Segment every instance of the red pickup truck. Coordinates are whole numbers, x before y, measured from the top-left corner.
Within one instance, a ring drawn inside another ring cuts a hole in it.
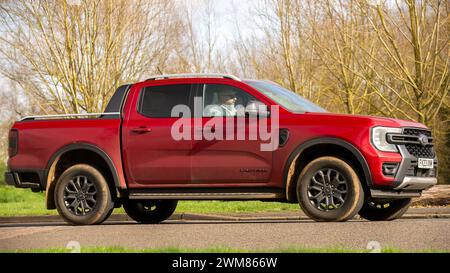
[[[297,203],[306,214],[316,221],[345,221],[358,214],[367,220],[390,220],[398,218],[408,209],[412,197],[420,196],[422,191],[436,184],[437,163],[430,130],[420,123],[387,118],[330,113],[315,104],[272,82],[257,80],[242,80],[232,75],[212,74],[179,74],[156,76],[142,82],[121,86],[112,97],[104,113],[93,114],[34,116],[24,118],[14,124],[9,135],[9,158],[5,181],[16,187],[46,192],[46,205],[48,209],[56,209],[67,222],[74,224],[98,224],[107,219],[114,209],[122,206],[130,217],[140,223],[158,223],[169,218],[175,210],[178,200],[255,200]],[[277,139],[251,137],[251,131],[264,123]],[[275,143],[273,149],[262,148],[269,142]],[[212,139],[207,133],[217,136]]]

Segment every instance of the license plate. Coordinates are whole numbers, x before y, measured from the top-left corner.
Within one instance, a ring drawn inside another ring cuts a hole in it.
[[[432,169],[433,167],[433,163],[434,163],[433,159],[418,158],[418,168],[425,169]]]

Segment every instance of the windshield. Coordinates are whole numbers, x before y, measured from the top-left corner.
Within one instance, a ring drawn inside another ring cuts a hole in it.
[[[328,112],[321,107],[302,97],[295,93],[276,84],[272,82],[255,80],[246,80],[245,83],[251,86],[259,91],[268,97],[281,106],[292,112]]]

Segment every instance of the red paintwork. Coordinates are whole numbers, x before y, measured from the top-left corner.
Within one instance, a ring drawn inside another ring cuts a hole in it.
[[[141,82],[133,85],[127,97],[121,119],[86,119],[30,121],[16,122],[13,127],[19,131],[19,153],[8,160],[9,169],[46,169],[51,156],[64,146],[77,142],[95,145],[109,155],[116,167],[122,188],[183,187],[230,187],[243,186],[282,187],[285,165],[290,154],[301,144],[308,140],[320,137],[334,137],[344,140],[356,147],[367,160],[374,185],[390,185],[393,179],[384,177],[381,172],[382,162],[401,162],[400,153],[387,153],[376,150],[370,143],[370,128],[376,125],[382,126],[399,127],[404,126],[426,128],[423,124],[412,122],[385,118],[327,113],[313,113],[293,114],[280,107],[280,128],[289,128],[290,138],[285,146],[272,152],[260,152],[259,141],[242,140],[220,141],[193,140],[175,141],[170,137],[170,127],[177,118],[147,118],[136,112],[140,89],[145,86],[184,83],[220,83],[232,85],[241,88],[268,105],[274,105],[272,101],[244,83],[227,79],[172,79]],[[145,125],[153,131],[145,134],[135,134],[130,130]],[[242,173],[240,168],[254,168],[267,170],[259,173]],[[121,156],[120,134],[122,134],[122,154]]]

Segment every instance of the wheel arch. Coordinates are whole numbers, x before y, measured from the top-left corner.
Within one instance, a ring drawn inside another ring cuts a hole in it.
[[[114,199],[119,196],[118,190],[120,187],[120,182],[117,171],[113,162],[109,155],[100,148],[92,144],[86,143],[73,143],[75,144],[70,144],[61,148],[53,154],[48,162],[44,176],[46,187],[45,201],[47,209],[54,209],[56,208],[54,200],[54,193],[56,182],[61,174],[65,170],[70,166],[81,163],[89,164],[95,167],[100,168],[107,181]],[[69,160],[81,155],[85,157],[77,158],[73,161]],[[85,158],[88,154],[89,158]]]
[[[297,198],[295,188],[298,176],[303,168],[311,161],[321,156],[335,156],[347,161],[352,164],[356,164],[356,170],[361,180],[363,188],[365,192],[369,191],[372,184],[370,169],[367,162],[361,152],[352,144],[340,138],[328,137],[322,137],[309,140],[299,145],[290,155],[284,167],[283,174],[283,185],[286,192],[286,199],[291,202],[297,202]]]

